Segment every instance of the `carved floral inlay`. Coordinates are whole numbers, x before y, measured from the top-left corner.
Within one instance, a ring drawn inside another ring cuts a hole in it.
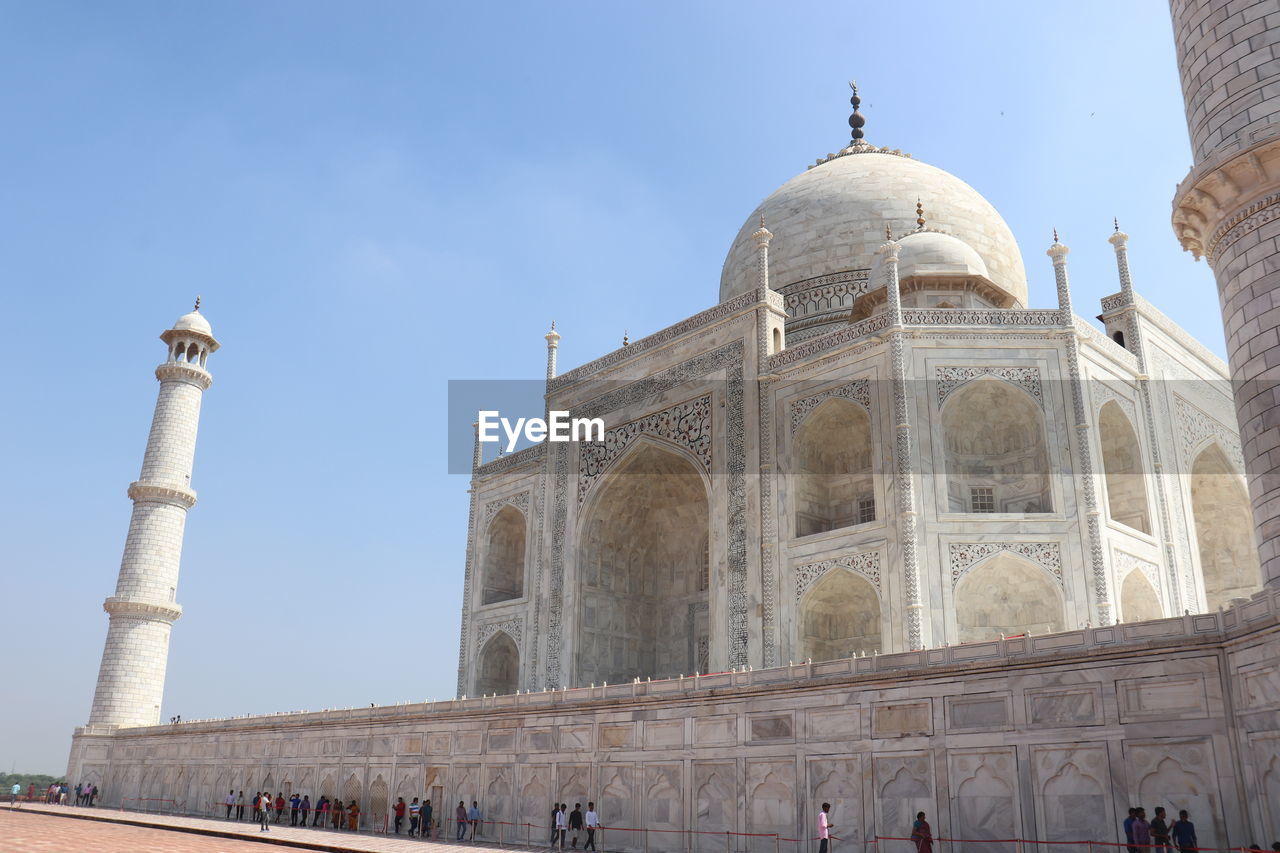
[[[1155,563],[1121,551],[1115,551],[1114,555],[1115,573],[1117,580],[1122,581],[1133,570],[1140,570],[1155,590],[1159,590],[1161,586],[1159,578],[1159,567]]]
[[[1039,369],[1034,367],[962,366],[937,366],[935,370],[935,381],[938,405],[940,408],[948,396],[959,387],[979,377],[992,376],[1011,383],[1027,392],[1042,407],[1044,402]]]
[[[881,591],[881,551],[875,550],[866,552],[848,555],[795,567],[795,598],[797,603],[809,588],[828,572],[837,568],[847,569],[867,579],[876,587],[877,591]]]
[[[869,413],[871,409],[870,392],[870,382],[866,379],[859,379],[841,386],[823,391],[817,394],[791,402],[790,409],[791,432],[794,434],[799,427],[812,411],[828,399],[835,398],[847,399],[861,406]]]
[[[606,431],[602,442],[580,442],[580,473],[578,483],[578,500],[580,504],[605,470],[641,435],[649,435],[669,440],[689,451],[699,462],[707,473],[711,473],[712,449],[711,395],[705,395]]]
[[[1040,566],[1053,575],[1059,585],[1063,585],[1063,573],[1060,544],[1055,542],[984,542],[980,543],[949,543],[949,560],[952,588],[976,565],[989,557],[1002,552],[1008,552],[1024,558]]]
[[[1174,395],[1175,403],[1175,414],[1185,469],[1189,473],[1194,461],[1194,455],[1201,449],[1201,445],[1208,439],[1216,440],[1220,444],[1238,473],[1245,471],[1240,441],[1238,433],[1189,403],[1178,395]]]
[[[495,634],[499,632],[505,633],[513,640],[519,651],[523,651],[524,629],[524,617],[514,617],[502,621],[483,623],[478,627],[477,636],[477,649],[483,648],[486,642]]]
[[[528,490],[513,495],[491,501],[485,504],[484,524],[487,527],[497,513],[505,506],[509,505],[514,507],[527,517],[530,493]]]

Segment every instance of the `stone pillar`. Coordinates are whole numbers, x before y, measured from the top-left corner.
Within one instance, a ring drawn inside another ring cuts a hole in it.
[[[1088,621],[1104,626],[1113,624],[1114,616],[1104,556],[1096,485],[1093,473],[1089,435],[1090,419],[1088,415],[1080,368],[1079,348],[1075,330],[1066,260],[1069,249],[1059,241],[1055,229],[1053,245],[1046,251],[1053,263],[1061,322],[1064,330],[1061,334],[1065,347],[1072,407],[1075,426],[1078,464],[1075,468],[1078,475],[1086,512],[1086,542],[1093,585],[1093,600],[1094,616]]]
[[[1172,0],[1171,6],[1180,74],[1195,165],[1176,191],[1172,220],[1182,247],[1206,258],[1213,268],[1219,293],[1243,452],[1265,584],[1280,584],[1280,261],[1280,64],[1272,56],[1280,42],[1280,27],[1267,25],[1275,4],[1263,0],[1223,3],[1216,0]]]
[[[898,271],[900,244],[890,238],[876,250],[882,256],[890,327],[890,362],[895,430],[895,478],[898,497],[899,534],[902,554],[906,612],[907,644],[913,650],[924,648],[922,606],[918,559],[917,524],[914,494],[914,473],[912,469],[912,440],[909,411],[910,398],[906,384],[905,335]]]
[[[205,368],[207,355],[219,348],[208,323],[196,310],[184,316],[160,336],[169,347],[168,359],[155,370],[160,388],[140,476],[127,490],[134,504],[115,593],[104,602],[110,621],[88,725],[125,727],[153,725],[159,723],[171,627],[181,614],[176,594],[186,513],[196,502],[191,476],[202,396],[213,380]]]

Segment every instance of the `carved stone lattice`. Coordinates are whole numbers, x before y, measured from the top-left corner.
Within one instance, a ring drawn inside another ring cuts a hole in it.
[[[977,564],[990,557],[1002,552],[1008,552],[1024,558],[1042,567],[1051,574],[1059,585],[1063,585],[1063,571],[1060,544],[1055,542],[984,542],[980,543],[950,543],[948,550],[952,588]]]
[[[519,493],[485,503],[484,524],[487,527],[497,513],[505,506],[509,505],[514,507],[527,517],[530,493],[528,490]]]
[[[606,431],[602,442],[580,442],[580,460],[577,495],[580,505],[592,487],[613,462],[622,455],[635,439],[642,435],[650,435],[666,439],[689,451],[699,462],[705,472],[710,473],[712,464],[712,438],[711,397],[706,395],[695,400],[683,402],[669,408]]]
[[[518,650],[523,654],[524,638],[524,617],[514,617],[501,621],[483,623],[478,628],[476,646],[477,650],[483,648],[486,642],[495,634],[499,632],[506,633],[514,642]]]
[[[871,410],[870,385],[868,379],[859,379],[838,387],[826,390],[814,395],[790,403],[790,422],[793,435],[812,411],[828,399],[835,398],[847,399],[861,406],[870,414]]]
[[[935,381],[937,396],[937,403],[940,408],[951,393],[968,382],[983,376],[992,376],[1011,383],[1025,391],[1043,408],[1044,402],[1039,368],[1031,367],[963,366],[937,366],[935,370]]]
[[[802,565],[795,567],[795,599],[798,603],[809,588],[828,572],[837,568],[847,569],[865,578],[874,585],[879,593],[881,589],[881,577],[882,553],[879,549]]]

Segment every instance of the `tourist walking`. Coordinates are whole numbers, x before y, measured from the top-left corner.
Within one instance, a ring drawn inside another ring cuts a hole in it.
[[[596,832],[599,827],[599,817],[596,811],[594,802],[589,802],[587,811],[585,815],[586,837],[584,844],[583,850],[589,850],[596,851],[595,838]]]
[[[460,801],[455,811],[455,818],[457,825],[457,833],[456,840],[460,841],[464,839],[468,823],[467,812],[464,801]]]
[[[1190,853],[1198,847],[1194,824],[1189,820],[1188,810],[1180,810],[1178,820],[1174,822],[1171,832],[1173,842],[1182,853]]]
[[[324,826],[328,825],[329,813],[331,808],[331,804],[327,796],[322,795],[317,807],[315,816],[313,820],[313,827],[317,826]]]
[[[360,809],[358,801],[352,800],[347,810],[348,824],[348,828],[352,831],[358,831],[359,827],[359,823]]]
[[[558,816],[560,808],[559,803],[553,803],[553,809],[550,820],[550,835],[549,844],[555,845],[559,834],[558,821]]]
[[[933,839],[930,826],[926,819],[926,813],[922,811],[917,813],[916,818],[912,828],[911,839],[916,848],[916,853],[932,853]]]
[[[829,803],[825,802],[821,805],[821,810],[818,816],[817,825],[819,844],[819,849],[818,853],[828,853],[829,845],[829,832],[833,825],[829,822],[829,811],[831,807]]]
[[[559,849],[563,850],[567,832],[567,804],[561,803],[556,814],[556,844]]]
[[[226,809],[226,814],[225,819],[230,820],[232,811],[235,805],[236,797],[233,789],[229,790],[228,794],[224,801]]]
[[[574,810],[569,814],[568,825],[572,836],[571,845],[575,850],[577,848],[578,838],[583,826],[583,817],[580,803],[575,803]]]
[[[269,831],[269,826],[271,814],[271,799],[269,793],[263,793],[258,802],[258,811],[260,826],[260,832],[264,832]]]
[[[252,819],[255,823],[260,820],[262,801],[262,796],[261,792],[256,792],[252,800]]]
[[[19,783],[14,783],[11,792],[11,809],[19,808],[19,798],[21,791],[21,787]]]
[[[421,806],[417,797],[414,797],[408,807],[410,824],[409,833],[409,837],[417,836],[419,827]]]
[[[311,807],[311,803],[308,795],[304,795],[300,804],[301,820],[300,826],[306,827]]]
[[[471,831],[470,840],[475,840],[476,835],[480,828],[481,814],[476,801],[473,802],[467,816]]]
[[[237,796],[236,805],[236,821],[243,821],[245,808],[246,804],[244,792],[242,789]]]
[[[1137,807],[1134,821],[1132,826],[1133,830],[1133,840],[1135,848],[1142,853],[1149,853],[1145,848],[1149,847],[1151,843],[1150,825],[1147,821],[1144,807]]]
[[[433,811],[433,807],[430,799],[426,799],[422,805],[421,814],[421,831],[422,837],[431,837],[431,833],[434,826]]]
[[[289,826],[296,826],[301,806],[301,798],[295,791],[291,796],[289,801],[291,822]]]
[[[88,804],[91,808],[93,806],[96,799],[99,795],[99,790],[96,784],[92,785]]]
[[[1170,839],[1170,829],[1166,820],[1166,811],[1164,807],[1158,805],[1154,811],[1154,816],[1150,824],[1150,831],[1155,849],[1154,853],[1173,853]]]
[[[276,799],[274,803],[275,812],[274,823],[279,824],[282,818],[286,803],[285,799],[282,792],[278,792]]]

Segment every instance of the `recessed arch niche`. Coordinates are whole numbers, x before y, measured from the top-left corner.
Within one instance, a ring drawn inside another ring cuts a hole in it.
[[[943,432],[947,501],[950,512],[988,512],[1027,514],[1052,512],[1052,502],[1047,443],[1043,416],[1039,407],[1026,393],[999,379],[978,378],[965,384],[953,392],[945,402],[941,414]]]
[[[486,605],[521,598],[523,595],[527,523],[524,514],[508,503],[498,511],[490,523],[487,530],[482,577],[481,605]]]
[[[1233,599],[1250,597],[1259,588],[1261,575],[1250,507],[1242,477],[1237,473],[1220,446],[1215,442],[1202,449],[1193,460],[1190,481],[1191,503],[1207,607],[1209,611],[1228,606]]]
[[[833,397],[815,407],[796,431],[794,442],[795,475],[793,479],[795,500],[795,536],[805,536],[876,520],[876,508],[872,459],[873,448],[870,418],[864,408],[843,398]]]
[[[806,591],[800,602],[798,636],[802,658],[817,662],[850,657],[860,653],[873,654],[883,649],[880,601],[876,589],[866,578],[842,568],[832,568]]]
[[[1121,585],[1120,600],[1120,614],[1122,621],[1128,623],[1154,620],[1164,618],[1163,610],[1159,594],[1142,570],[1136,568],[1129,571]]]
[[[519,651],[514,641],[506,632],[501,630],[494,633],[483,645],[477,663],[477,673],[475,691],[477,695],[497,694],[502,695],[514,693],[518,689],[519,667]]]
[[[1128,418],[1116,401],[1110,400],[1102,406],[1099,415],[1099,433],[1109,516],[1114,521],[1148,534],[1152,532],[1144,471],[1136,433]]]
[[[1065,630],[1064,603],[1060,588],[1043,569],[1006,551],[988,559],[965,574],[955,588],[954,605],[958,639],[962,643],[987,641],[1020,634],[1046,634]]]
[[[646,677],[661,678],[691,674],[699,669],[699,650],[709,646],[709,591],[704,585],[704,558],[710,522],[707,482],[687,456],[668,444],[645,437],[637,441],[598,481],[579,527],[578,569],[579,618],[576,675],[577,683],[616,683]]]

